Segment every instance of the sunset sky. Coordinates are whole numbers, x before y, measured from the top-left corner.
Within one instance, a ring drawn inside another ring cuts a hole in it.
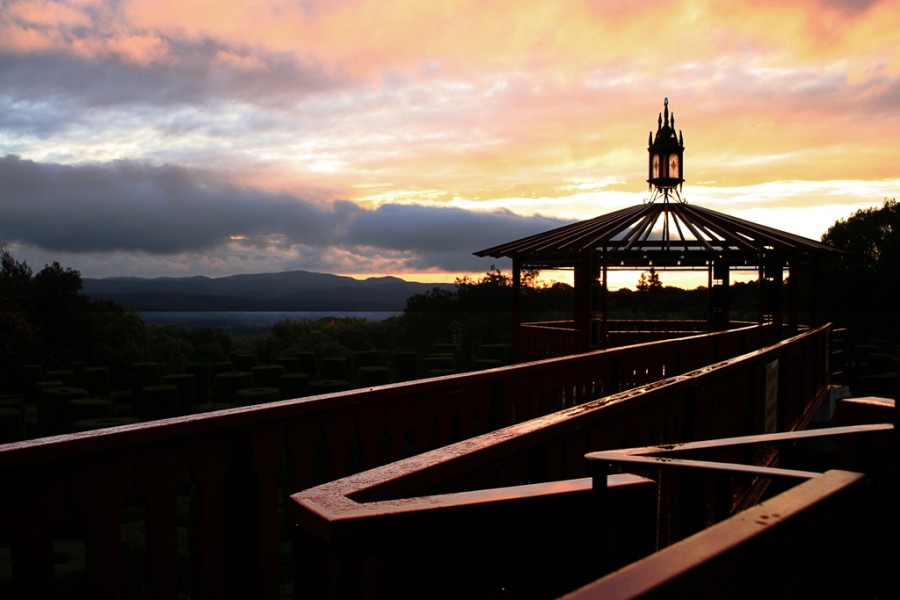
[[[36,270],[54,259],[87,277],[223,275],[300,269],[345,274],[393,274],[407,279],[452,281],[460,273],[484,273],[496,261],[472,256],[474,251],[647,200],[647,139],[666,98],[685,139],[684,199],[696,204],[816,239],[837,219],[899,195],[900,182],[900,11],[896,0],[613,1],[395,0],[74,0],[69,2],[0,0],[0,242]]]

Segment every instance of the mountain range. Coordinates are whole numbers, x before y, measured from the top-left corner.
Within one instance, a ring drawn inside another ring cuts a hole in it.
[[[425,293],[436,287],[449,290],[455,289],[454,284],[430,284],[406,281],[395,276],[373,277],[363,280],[337,275],[297,270],[277,273],[247,274],[213,278],[203,276],[150,278],[118,277],[95,279],[83,278],[82,294],[95,299],[111,300],[127,310],[140,311],[399,311],[405,308],[407,299],[417,294]]]

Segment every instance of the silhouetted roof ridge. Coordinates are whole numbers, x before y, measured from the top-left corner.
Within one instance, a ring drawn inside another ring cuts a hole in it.
[[[475,252],[476,256],[509,257],[526,258],[553,255],[569,255],[594,249],[608,255],[629,255],[640,252],[665,252],[718,254],[738,254],[742,257],[765,250],[812,254],[840,252],[829,245],[788,232],[735,217],[696,205],[682,202],[657,201],[622,209]]]

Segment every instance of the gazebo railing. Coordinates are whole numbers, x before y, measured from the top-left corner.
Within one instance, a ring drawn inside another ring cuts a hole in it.
[[[292,496],[291,513],[299,528],[298,547],[304,557],[317,556],[319,560],[298,563],[298,590],[326,591],[335,597],[363,586],[385,597],[412,597],[429,594],[407,566],[428,567],[426,580],[459,597],[489,596],[518,585],[514,573],[521,573],[520,552],[504,552],[489,503],[509,496],[511,488],[534,485],[537,493],[566,489],[586,474],[584,455],[593,449],[618,448],[642,440],[649,445],[765,432],[767,413],[774,410],[776,423],[783,430],[804,427],[828,391],[828,327],[823,327],[744,355],[705,366],[698,370],[654,381],[365,472],[302,491]],[[436,551],[442,559],[422,565],[397,560],[392,550],[373,542],[372,531],[388,532],[403,518],[406,545],[423,558]],[[541,584],[559,593],[559,588],[602,576],[605,572],[593,558],[587,571],[540,570],[542,577],[561,579]],[[545,543],[538,532],[528,548],[537,553],[579,552],[557,541]],[[617,526],[626,525],[641,540],[648,522],[641,515],[622,512]],[[468,582],[462,574],[483,569],[481,547],[494,549],[489,561],[493,576]],[[554,520],[566,511],[548,497],[546,510],[518,526]],[[452,495],[468,493],[467,519],[457,519]],[[595,538],[591,556],[606,556],[607,539]],[[587,519],[572,539],[595,527],[588,514],[572,510]],[[453,528],[436,528],[444,511],[454,524]],[[779,365],[773,393],[772,365]],[[771,462],[778,456],[766,455],[761,458]],[[441,548],[455,549],[446,556]]]
[[[518,328],[516,347],[517,360],[524,362],[577,354],[589,350],[586,333],[577,328],[575,321],[569,320],[521,323]],[[606,344],[610,348],[689,336],[709,332],[709,322],[702,320],[609,320],[605,334]],[[733,323],[732,330],[754,325],[750,323]]]
[[[585,351],[584,333],[577,329],[574,321],[554,321],[546,322],[526,323],[519,325],[515,347],[516,357],[518,361],[524,362],[577,354]]]

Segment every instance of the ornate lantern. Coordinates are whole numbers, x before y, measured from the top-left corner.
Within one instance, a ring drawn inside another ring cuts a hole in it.
[[[674,124],[674,113],[670,116],[668,108],[668,97],[664,102],[664,112],[658,117],[658,127],[655,137],[650,133],[648,147],[649,158],[648,175],[648,182],[651,189],[655,189],[654,197],[660,191],[667,199],[669,190],[676,190],[676,195],[683,182],[683,157],[684,151],[683,136],[680,130],[676,136]]]

